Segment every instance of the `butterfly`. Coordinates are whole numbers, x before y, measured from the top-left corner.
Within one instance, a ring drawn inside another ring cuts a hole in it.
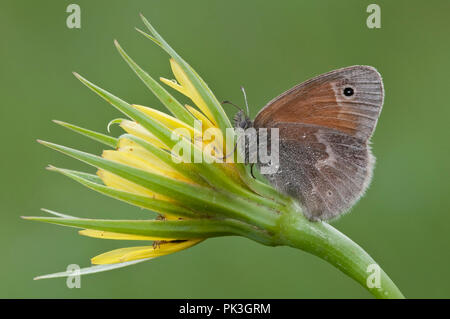
[[[277,190],[298,200],[306,217],[312,221],[327,220],[332,219],[346,212],[361,198],[371,181],[375,158],[371,153],[370,140],[376,126],[383,105],[384,93],[382,78],[374,67],[358,65],[335,70],[315,77],[292,88],[269,102],[257,115],[253,122],[241,110],[235,118],[235,127],[242,128],[269,129],[278,128],[279,140],[279,166],[277,172],[265,175],[268,180]]]

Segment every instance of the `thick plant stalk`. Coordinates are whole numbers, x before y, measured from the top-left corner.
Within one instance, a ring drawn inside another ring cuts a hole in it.
[[[247,215],[246,220],[255,226],[246,228],[244,232],[240,232],[239,235],[249,238],[266,245],[271,246],[289,246],[312,254],[331,264],[356,281],[367,290],[375,297],[381,299],[403,299],[404,296],[394,283],[369,254],[357,244],[345,235],[327,223],[325,222],[310,222],[303,215],[299,206],[296,202],[292,201],[281,210],[276,213],[277,219],[266,220],[265,227],[263,232],[268,235],[261,237],[261,229],[252,223],[252,219],[256,214],[257,207],[250,213],[242,213]],[[374,274],[375,269],[379,278],[379,282],[375,286],[367,284],[370,280],[369,275]]]
[[[404,296],[387,274],[380,267],[379,270],[379,287],[369,287],[367,283],[371,267],[379,267],[370,255],[366,252],[357,244],[345,235],[325,222],[309,222],[297,209],[293,208],[289,211],[286,211],[280,219],[279,228],[279,240],[282,244],[305,251],[317,256],[331,264],[359,283],[375,297],[381,299],[403,299]]]

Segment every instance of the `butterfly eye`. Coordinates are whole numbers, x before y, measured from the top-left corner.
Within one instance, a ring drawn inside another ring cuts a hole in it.
[[[354,92],[353,88],[349,87],[345,87],[347,88],[344,88],[343,93],[345,96],[349,97],[353,95],[354,93]]]

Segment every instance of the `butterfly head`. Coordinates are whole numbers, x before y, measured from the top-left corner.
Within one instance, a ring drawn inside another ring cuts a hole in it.
[[[253,123],[250,119],[244,112],[245,111],[240,110],[234,117],[234,127],[244,129],[244,130],[248,128],[253,127]]]

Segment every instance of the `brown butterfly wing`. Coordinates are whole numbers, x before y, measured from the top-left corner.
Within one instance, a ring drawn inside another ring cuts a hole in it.
[[[370,181],[372,173],[374,158],[371,153],[368,142],[374,130],[382,107],[384,94],[381,76],[374,68],[366,66],[354,66],[333,71],[314,78],[295,87],[271,101],[258,114],[254,122],[255,128],[279,128],[279,155],[280,167],[276,173],[267,175],[270,182],[278,189],[298,199],[302,205],[306,216],[311,220],[324,220],[333,218],[346,211],[362,196]],[[348,96],[344,92],[353,94]]]

